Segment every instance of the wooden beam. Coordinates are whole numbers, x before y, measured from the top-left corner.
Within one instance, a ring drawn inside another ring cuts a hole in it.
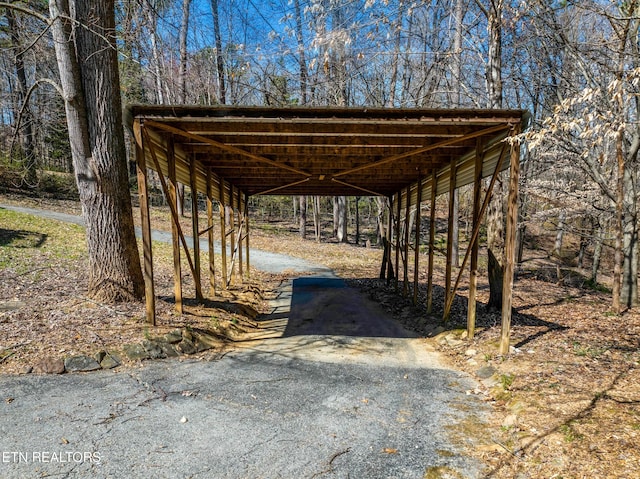
[[[175,308],[178,314],[183,314],[182,280],[179,236],[178,227],[172,217],[171,227],[172,235],[172,243],[174,270],[174,292]],[[169,193],[168,200],[177,210],[178,204],[176,172],[175,157],[175,148],[173,134],[167,138],[167,155],[169,186]],[[158,172],[159,176],[163,173]]]
[[[136,160],[140,207],[144,265],[145,296],[146,316],[147,323],[156,326],[154,280],[150,217],[148,195],[148,183],[146,162],[144,150],[144,142],[141,136],[139,142],[136,142]],[[140,128],[139,124],[135,125]]]
[[[206,137],[183,130],[167,124],[151,120],[147,120],[145,125],[173,133],[201,142],[206,143],[227,152],[247,157],[259,162],[263,163],[296,173],[303,176],[310,176],[309,173],[279,162],[271,160],[262,156],[251,153],[239,148],[228,145]]]
[[[181,228],[176,205],[169,202],[169,205],[173,221],[177,229],[179,238],[183,247],[192,274],[195,278],[195,270],[186,240]],[[149,150],[160,180],[162,189],[165,196],[169,197],[168,186],[160,168],[160,164],[146,128],[141,129],[142,134],[140,138],[144,138],[149,144]]]
[[[433,306],[433,280],[435,241],[435,235],[436,227],[435,223],[436,219],[435,214],[437,190],[437,173],[435,169],[432,171],[431,186],[430,211],[429,240],[428,257],[427,293],[427,313],[431,315]]]
[[[207,225],[209,257],[209,277],[210,289],[209,293],[211,297],[215,297],[216,291],[215,264],[214,239],[213,224],[213,201],[212,178],[212,173],[210,167],[207,171],[207,189],[206,193],[207,199]]]
[[[410,226],[410,184],[406,189],[406,202],[405,213],[404,236],[404,250],[403,273],[403,296],[406,297],[408,296],[408,268],[409,256]]]
[[[470,267],[469,288],[467,323],[467,337],[469,340],[473,339],[475,332],[477,310],[476,303],[478,270],[478,262],[479,240],[478,236],[475,232],[479,227],[481,218],[480,211],[481,188],[483,156],[483,142],[479,139],[477,143],[474,170],[474,185],[473,194],[472,221],[473,235],[469,247],[471,251]],[[460,271],[461,273],[464,268],[464,261]]]
[[[249,215],[248,198],[245,194],[245,200],[244,204],[245,210],[246,232],[246,270],[247,278],[249,279],[251,278],[250,269],[250,226]]]
[[[455,295],[451,291],[452,270],[453,262],[453,251],[454,233],[453,222],[457,220],[454,216],[454,199],[456,179],[456,164],[454,159],[450,166],[449,191],[449,202],[448,215],[447,238],[446,264],[445,277],[445,295],[443,319],[445,322],[449,320],[450,309],[449,311],[446,306],[450,301],[450,296]]]
[[[384,196],[379,192],[378,192],[362,187],[336,179],[337,178],[331,178],[331,181],[336,183],[339,184],[350,187],[368,194],[370,195],[377,196]]]
[[[230,202],[228,210],[229,214],[229,224],[231,229],[229,233],[230,239],[230,249],[232,256],[232,262],[231,260],[228,282],[229,286],[231,284],[236,274],[235,261],[234,261],[236,254],[236,229],[234,209],[234,196],[237,191],[231,183],[230,185]]]
[[[307,182],[311,179],[309,178],[305,178],[305,179],[284,185],[276,187],[266,190],[255,193],[257,195],[264,195],[271,194],[277,191],[287,188],[302,184],[303,183]]]
[[[198,201],[196,170],[196,161],[192,160],[190,163],[190,184],[191,194],[192,228],[194,260],[194,280],[197,300],[202,301],[203,297],[201,283],[200,245],[199,232]]]
[[[239,226],[238,247],[238,270],[239,278],[242,284],[244,278],[243,251],[243,237],[242,233],[244,229],[244,209],[242,206],[242,192],[238,189],[237,200],[238,220]]]
[[[420,232],[421,224],[421,213],[422,191],[422,185],[423,179],[419,178],[417,185],[417,201],[416,208],[415,231],[414,258],[414,281],[413,300],[413,304],[417,306],[418,300],[419,265]]]
[[[226,209],[224,197],[224,183],[223,178],[220,178],[219,191],[220,229],[221,227],[221,251],[222,267],[223,289],[228,289],[227,277],[228,277],[227,261],[226,224]]]
[[[451,138],[437,142],[433,144],[407,152],[389,157],[364,165],[346,170],[336,174],[334,174],[334,177],[348,175],[362,170],[379,166],[388,163],[407,158],[439,148],[451,145],[471,139],[491,134],[500,131],[505,130],[510,127],[510,125],[501,124],[463,135],[455,138]]]
[[[505,240],[505,258],[503,284],[502,321],[502,328],[500,345],[499,350],[500,354],[506,355],[509,351],[512,309],[512,294],[514,278],[515,262],[515,242],[517,221],[518,205],[518,190],[520,171],[520,146],[515,137],[519,132],[518,127],[512,131],[511,141],[510,170],[509,190],[508,195]]]

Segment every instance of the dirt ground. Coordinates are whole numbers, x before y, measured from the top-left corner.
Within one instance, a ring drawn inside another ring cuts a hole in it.
[[[413,305],[411,283],[403,299],[403,280],[397,285],[377,280],[380,253],[377,249],[300,240],[295,234],[253,228],[252,247],[293,255],[326,265],[376,299],[406,325],[428,337],[459,368],[477,376],[482,386],[467,393],[481,396],[494,407],[494,427],[486,431],[491,445],[469,451],[487,464],[486,478],[640,478],[640,313],[635,309],[616,316],[610,312],[610,295],[587,286],[579,269],[562,263],[538,249],[528,250],[517,277],[513,299],[512,352],[506,357],[497,356],[501,316],[483,307],[488,297],[488,285],[480,283],[478,331],[474,339],[465,338],[466,288],[464,276],[449,323],[442,327],[437,306],[442,302],[442,287],[435,287],[434,316],[425,314],[425,277],[421,273],[417,307]],[[220,350],[231,347],[233,339],[251,327],[251,319],[262,310],[264,297],[281,279],[254,272],[252,282],[234,288],[205,310],[191,304],[191,314],[179,316],[173,312],[170,251],[159,246],[157,273],[159,328],[151,330],[144,322],[143,304],[97,305],[84,295],[85,267],[80,230],[69,229],[65,238],[80,236],[78,253],[73,257],[54,251],[34,255],[31,249],[38,238],[25,235],[10,254],[24,254],[29,263],[21,269],[3,267],[0,273],[0,336],[0,373],[20,374],[42,356],[89,353],[169,331],[187,324],[220,332]],[[0,202],[18,202],[26,206],[55,209],[66,212],[80,212],[77,203],[30,200],[0,195]],[[168,226],[165,213],[156,210],[154,228],[162,229]],[[442,273],[436,273],[435,285],[443,285]]]

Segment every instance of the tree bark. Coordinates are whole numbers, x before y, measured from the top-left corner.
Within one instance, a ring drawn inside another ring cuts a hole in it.
[[[502,177],[496,181],[487,214],[487,238],[489,258],[488,265],[488,272],[490,291],[490,296],[488,304],[488,308],[500,310],[502,306],[504,239],[504,221]],[[487,17],[488,47],[487,89],[489,108],[502,108],[502,100],[501,56],[502,50],[502,14],[503,0],[490,0],[489,5],[485,12]]]
[[[307,213],[307,205],[306,196],[302,195],[299,198],[300,205],[299,218],[300,216],[299,225],[299,233],[301,238],[306,239],[306,235]]]
[[[300,0],[294,0],[295,19],[296,27],[296,39],[298,47],[298,54],[300,89],[301,97],[300,102],[301,106],[307,104],[307,95],[308,73],[307,64],[305,54],[305,48],[303,34],[303,25]]]
[[[218,100],[220,104],[226,104],[226,90],[225,73],[222,49],[222,44],[219,17],[219,5],[218,0],[211,0],[211,7],[213,18],[214,33],[216,52],[216,65],[218,77]]]
[[[187,42],[189,26],[189,17],[191,0],[182,0],[182,17],[179,38],[179,53],[180,57],[179,80],[179,102],[184,105],[187,101],[187,89],[186,80],[188,56]]]
[[[564,237],[565,225],[566,212],[564,210],[560,212],[558,219],[558,223],[556,232],[556,236],[554,246],[552,253],[553,254],[559,257],[561,256],[563,241]]]
[[[338,242],[348,242],[347,231],[347,200],[345,196],[338,196],[336,200],[337,208],[336,207],[337,223],[337,228],[336,235]]]
[[[75,174],[85,223],[89,258],[89,296],[101,301],[138,300],[144,296],[144,286],[135,236],[128,184],[115,36],[114,0],[96,0],[89,2],[72,0],[71,5],[65,0],[51,0],[49,4],[51,24],[65,105]]]

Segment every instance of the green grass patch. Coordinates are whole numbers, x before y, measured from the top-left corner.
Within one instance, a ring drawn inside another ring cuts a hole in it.
[[[18,274],[27,271],[36,263],[41,267],[56,264],[63,260],[76,260],[86,256],[87,251],[84,228],[76,225],[12,211],[0,208],[0,267],[14,269]]]

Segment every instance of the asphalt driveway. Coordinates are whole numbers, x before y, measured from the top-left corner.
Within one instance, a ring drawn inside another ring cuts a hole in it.
[[[319,276],[298,279],[283,286],[278,297],[273,300],[271,314],[261,318],[262,333],[226,355],[144,362],[135,368],[51,376],[29,375],[0,377],[0,478],[68,477],[73,478],[427,478],[481,478],[481,465],[465,455],[464,445],[473,445],[477,438],[467,434],[465,424],[483,424],[489,408],[475,396],[465,393],[477,386],[469,376],[446,367],[428,344],[393,321],[379,306],[325,270]]]

